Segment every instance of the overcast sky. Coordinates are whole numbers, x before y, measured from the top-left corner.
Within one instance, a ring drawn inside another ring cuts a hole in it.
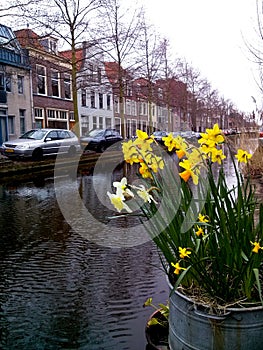
[[[221,96],[232,101],[240,111],[251,112],[255,107],[251,95],[257,99],[258,108],[261,104],[261,96],[255,81],[256,66],[248,58],[248,52],[246,48],[244,39],[253,40],[256,36],[255,30],[257,26],[256,19],[256,0],[164,0],[160,1],[146,0],[141,0],[151,21],[158,27],[158,31],[169,38],[172,47],[177,56],[185,58],[194,67],[200,70],[202,74],[211,84],[213,88],[218,90]]]
[[[250,112],[256,108],[251,96],[255,96],[258,108],[262,107],[262,97],[254,79],[257,78],[256,67],[249,58],[244,39],[253,42],[256,35],[255,31],[257,27],[256,14],[256,0],[163,0],[159,1],[151,0],[136,0],[144,6],[149,19],[157,28],[158,32],[169,39],[174,53],[177,57],[185,58],[187,62],[200,71],[203,77],[209,81],[214,89],[218,90],[220,95],[234,103],[239,110],[246,112]],[[9,0],[0,0],[3,5]],[[126,0],[122,0],[127,4]]]

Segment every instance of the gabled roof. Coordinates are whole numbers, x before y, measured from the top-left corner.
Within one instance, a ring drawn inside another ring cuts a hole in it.
[[[23,48],[32,47],[43,50],[45,48],[40,44],[39,39],[39,37],[33,30],[29,29],[22,29],[20,30],[14,31],[15,34],[20,44]]]

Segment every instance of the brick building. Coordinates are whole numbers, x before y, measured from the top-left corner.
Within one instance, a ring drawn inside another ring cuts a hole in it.
[[[34,113],[33,116],[33,127],[65,128],[68,129],[72,128],[74,124],[74,117],[72,95],[71,70],[71,64],[65,60],[63,56],[58,53],[58,39],[51,37],[40,37],[30,29],[23,29],[14,32],[21,46],[27,50],[32,71],[32,84],[33,106]]]

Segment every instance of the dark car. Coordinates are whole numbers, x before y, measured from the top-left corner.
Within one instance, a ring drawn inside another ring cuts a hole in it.
[[[77,136],[73,132],[69,130],[59,129],[47,129],[33,129],[27,132],[17,139],[4,142],[2,145],[1,150],[2,153],[9,158],[13,159],[18,158],[32,158],[35,160],[39,160],[46,156],[55,155],[59,152],[60,153],[65,153],[73,156],[80,151],[80,144]]]
[[[83,150],[91,150],[97,152],[104,152],[106,149],[114,144],[123,140],[123,138],[117,130],[108,128],[109,129],[94,129],[90,131],[85,135],[80,138],[80,140],[81,146]]]

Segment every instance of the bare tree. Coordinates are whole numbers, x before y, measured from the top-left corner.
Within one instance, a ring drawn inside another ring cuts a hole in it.
[[[70,61],[72,68],[71,74],[72,76],[72,95],[74,108],[75,130],[76,134],[80,136],[79,124],[77,94],[77,63],[76,51],[81,42],[86,38],[87,34],[90,29],[90,25],[94,11],[100,7],[100,0],[48,0],[34,0],[26,2],[25,0],[14,0],[9,3],[16,8],[16,12],[12,15],[20,19],[24,24],[33,26],[34,29],[42,30],[44,36],[52,35],[62,40],[63,44],[70,49],[71,54]]]
[[[112,75],[116,74],[116,78],[114,82],[114,89],[117,93],[120,107],[121,133],[124,138],[126,137],[125,119],[124,110],[124,99],[127,94],[127,86],[130,82],[131,78],[131,74],[137,66],[139,61],[138,56],[136,56],[136,47],[141,29],[141,24],[142,8],[137,8],[133,9],[125,6],[118,0],[101,0],[100,17],[103,20],[98,23],[98,26],[96,38],[99,38],[98,42],[101,48],[104,52],[115,64],[112,68]]]
[[[149,133],[151,134],[153,131],[153,114],[152,105],[154,101],[155,80],[159,77],[162,64],[165,59],[166,48],[165,44],[166,40],[161,40],[160,37],[152,25],[148,25],[143,14],[142,17],[142,22],[141,35],[139,43],[139,50],[138,55],[141,59],[136,73],[140,78],[144,78],[146,83],[146,96],[148,103],[149,127]]]

